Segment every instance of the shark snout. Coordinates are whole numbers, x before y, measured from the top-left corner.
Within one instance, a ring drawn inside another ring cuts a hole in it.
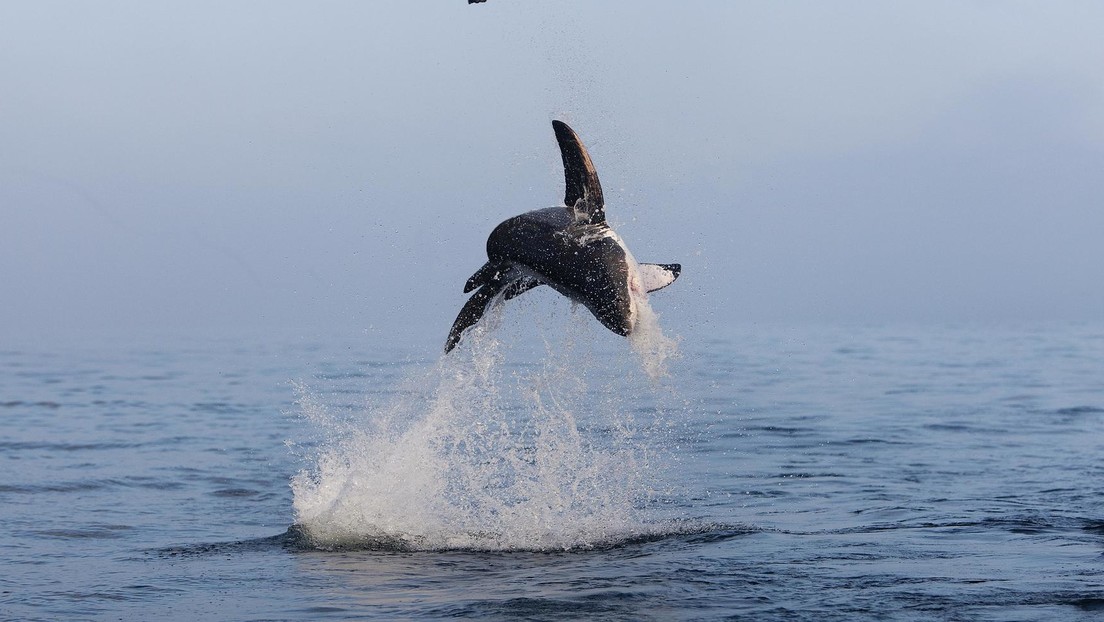
[[[618,297],[609,300],[598,309],[594,314],[604,326],[613,332],[621,336],[628,336],[635,327],[635,300],[630,296]]]

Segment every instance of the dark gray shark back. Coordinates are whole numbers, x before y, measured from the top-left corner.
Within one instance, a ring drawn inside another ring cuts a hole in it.
[[[534,211],[511,218],[497,226],[488,239],[487,250],[490,264],[513,266],[521,272],[551,286],[562,294],[583,304],[609,329],[621,335],[627,335],[632,325],[627,320],[631,296],[627,286],[628,260],[625,250],[604,224],[580,227],[563,207]]]

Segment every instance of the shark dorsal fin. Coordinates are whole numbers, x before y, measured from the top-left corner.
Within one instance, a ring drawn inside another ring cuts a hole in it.
[[[574,212],[576,224],[601,224],[605,222],[604,209],[604,199],[599,179],[588,153],[575,132],[566,124],[554,119],[553,126],[561,152],[565,175],[565,205]]]

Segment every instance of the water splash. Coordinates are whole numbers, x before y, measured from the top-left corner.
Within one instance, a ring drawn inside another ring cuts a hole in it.
[[[557,550],[600,547],[671,532],[673,525],[656,517],[654,501],[662,480],[663,450],[655,444],[654,432],[663,425],[653,410],[649,421],[639,422],[638,389],[591,351],[590,324],[574,313],[568,328],[545,338],[539,363],[510,363],[510,347],[495,337],[503,316],[500,309],[465,336],[466,346],[406,380],[398,397],[350,417],[341,417],[304,386],[298,389],[301,411],[320,428],[325,439],[312,468],[297,475],[292,482],[297,523],[315,547],[327,548],[365,547],[410,549]]]
[[[654,382],[668,375],[667,361],[678,356],[678,340],[665,335],[660,327],[657,315],[648,302],[647,295],[637,296],[635,307],[636,311],[636,323],[629,339],[632,348],[640,359],[643,369]]]

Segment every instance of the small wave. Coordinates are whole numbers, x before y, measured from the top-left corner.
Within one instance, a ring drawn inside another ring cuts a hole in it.
[[[811,531],[771,530],[790,535],[834,535],[863,534],[903,530],[936,530],[969,531],[999,530],[1022,535],[1035,535],[1053,532],[1071,532],[1082,531],[1090,533],[1104,533],[1104,521],[1077,517],[1040,515],[1036,514],[1015,514],[1004,516],[993,516],[974,519],[959,519],[952,517],[940,520],[908,521],[880,523]]]
[[[0,443],[0,451],[30,451],[37,450],[65,452],[125,449],[131,449],[143,446],[147,443],[119,442],[99,442],[79,443],[36,441],[9,441]]]
[[[212,496],[230,498],[253,497],[261,494],[260,491],[246,488],[222,488],[209,492]]]
[[[130,525],[91,525],[78,529],[56,529],[42,530],[33,532],[36,536],[48,538],[81,540],[86,539],[112,539],[122,537],[126,531],[133,529]]]
[[[343,540],[316,541],[302,525],[292,525],[285,532],[270,536],[233,541],[191,544],[153,549],[151,553],[164,557],[194,557],[265,552],[280,549],[292,552],[345,552],[356,551],[379,552],[462,552],[497,553],[597,552],[614,550],[653,543],[673,541],[697,546],[721,542],[763,531],[758,528],[742,525],[681,520],[647,526],[632,532],[609,534],[604,538],[591,540],[570,548],[525,546],[513,547],[502,547],[495,534],[479,533],[468,534],[469,546],[430,547],[425,540],[412,535],[353,535]]]
[[[1104,535],[1104,520],[1094,519],[1086,521],[1082,528],[1085,531],[1091,533]]]
[[[422,534],[350,534],[345,538],[317,540],[301,525],[296,526],[304,538],[303,543],[313,549],[325,551],[349,551],[353,550],[411,552],[415,551],[430,552],[571,552],[606,551],[661,541],[680,540],[690,544],[704,544],[723,541],[761,531],[756,528],[709,523],[700,524],[682,521],[640,526],[630,531],[623,532],[567,534],[563,533],[531,534],[519,540],[514,534],[478,532],[465,534],[453,533],[447,539],[429,538]]]
[[[1104,611],[1104,596],[1099,595],[1085,596],[1080,596],[1069,599],[1069,604],[1078,608],[1084,611],[1097,612]]]
[[[1077,406],[1057,409],[1054,413],[1061,416],[1072,417],[1104,413],[1104,408],[1095,406],[1081,405],[1083,406]]]
[[[275,535],[241,540],[209,543],[202,543],[156,548],[148,552],[159,557],[199,557],[230,554],[242,554],[264,552],[281,549],[291,551],[303,551],[312,549],[306,536],[299,526],[293,525],[284,532]]]
[[[198,402],[191,405],[190,410],[194,412],[229,416],[241,414],[249,410],[248,406],[240,404],[225,402]]]
[[[0,492],[22,494],[63,493],[69,493],[131,487],[130,483],[124,480],[107,478],[108,479],[96,479],[69,481],[59,481],[34,484],[0,484]]]

